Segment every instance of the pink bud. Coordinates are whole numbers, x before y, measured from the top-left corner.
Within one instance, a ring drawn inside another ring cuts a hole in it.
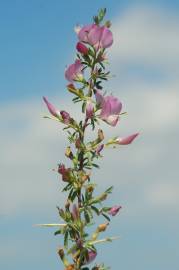
[[[97,252],[95,252],[91,250],[89,250],[88,253],[88,257],[86,261],[86,264],[90,264],[96,257],[97,256]]]
[[[62,117],[64,124],[69,124],[71,119],[70,114],[68,112],[64,111],[60,111],[60,113]]]
[[[99,155],[100,155],[100,153],[103,149],[104,148],[104,144],[101,144],[97,146],[96,150],[96,154]]]
[[[108,213],[109,213],[109,215],[115,216],[119,211],[122,207],[120,206],[115,206],[111,207],[111,208]]]
[[[129,136],[122,138],[117,138],[115,142],[120,145],[126,145],[131,144],[134,139],[140,134],[138,133],[134,133],[136,134],[133,134]]]
[[[50,113],[55,117],[59,117],[60,115],[60,111],[55,108],[47,99],[46,97],[43,97],[44,102],[45,102]]]
[[[88,53],[88,49],[83,43],[79,42],[78,42],[76,46],[77,51],[81,53],[82,54],[87,55]]]
[[[94,114],[94,107],[92,103],[93,102],[87,102],[86,109],[86,117],[90,119],[93,118]]]

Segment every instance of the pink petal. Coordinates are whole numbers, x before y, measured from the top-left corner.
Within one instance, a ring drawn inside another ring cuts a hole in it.
[[[111,109],[110,114],[116,114],[116,115],[120,113],[122,108],[122,104],[119,99],[113,96],[106,96],[105,99],[105,101],[110,103]]]
[[[102,28],[97,25],[93,25],[92,29],[89,31],[88,38],[88,43],[92,45],[94,45],[100,42],[102,36],[102,32],[103,32]]]
[[[111,115],[103,119],[104,121],[108,123],[108,124],[112,126],[116,126],[116,124],[117,124],[119,119],[119,115]]]
[[[101,94],[101,90],[96,90],[95,94],[96,102],[98,106],[101,106],[104,100],[104,96]]]
[[[92,25],[88,25],[81,28],[81,29],[78,33],[78,37],[80,41],[84,42],[88,42],[88,35],[90,30],[92,29],[93,25],[92,23]]]
[[[107,48],[111,46],[113,42],[113,37],[112,33],[107,27],[103,26],[102,29],[103,33],[102,31],[101,43],[101,47],[103,48]]]

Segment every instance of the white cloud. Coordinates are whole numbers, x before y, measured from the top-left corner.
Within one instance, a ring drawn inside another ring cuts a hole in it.
[[[112,58],[113,62],[118,63],[122,67],[122,63],[129,63],[133,62],[140,63],[151,66],[154,68],[160,68],[161,71],[173,72],[174,74],[178,74],[178,70],[179,64],[177,55],[179,55],[179,21],[178,17],[173,14],[171,14],[167,11],[152,8],[148,7],[142,7],[140,6],[126,10],[126,12],[120,17],[116,19],[113,24],[113,28],[115,39],[113,49],[113,56]]]

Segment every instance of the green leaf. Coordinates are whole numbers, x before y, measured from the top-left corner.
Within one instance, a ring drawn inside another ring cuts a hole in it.
[[[106,214],[102,213],[103,216],[109,221],[110,221],[109,215],[108,217]]]
[[[70,198],[72,202],[73,202],[76,197],[78,192],[75,190],[72,194]]]
[[[87,210],[84,210],[84,215],[86,222],[86,223],[90,223],[90,216]]]
[[[100,213],[100,212],[98,208],[92,205],[91,208],[98,216]]]
[[[92,163],[92,166],[96,168],[99,168],[99,165],[95,164],[96,163]]]
[[[61,229],[57,230],[55,233],[54,231],[54,235],[57,235],[62,233]]]
[[[64,244],[65,248],[68,248],[68,230],[66,230],[64,237]]]
[[[104,192],[109,194],[112,193],[113,187],[114,186],[111,186]]]

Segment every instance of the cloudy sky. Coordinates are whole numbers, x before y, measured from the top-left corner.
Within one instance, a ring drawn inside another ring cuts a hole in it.
[[[53,230],[32,227],[34,223],[59,222],[55,206],[62,204],[64,198],[60,191],[63,185],[52,170],[63,159],[66,141],[62,127],[41,117],[47,112],[41,97],[45,94],[59,109],[68,109],[72,115],[79,116],[78,106],[72,106],[70,94],[65,90],[64,68],[74,60],[75,46],[77,40],[73,28],[76,23],[86,24],[100,7],[108,7],[108,18],[112,20],[112,28],[114,35],[114,43],[108,54],[113,77],[106,85],[106,90],[119,97],[128,115],[123,117],[118,127],[111,129],[106,125],[102,125],[107,136],[124,135],[138,131],[142,134],[131,146],[113,150],[105,150],[101,169],[94,172],[94,179],[98,182],[100,191],[112,184],[115,186],[114,194],[110,199],[111,204],[121,204],[123,208],[122,213],[114,218],[107,235],[119,235],[121,240],[101,246],[97,262],[103,261],[113,269],[162,270],[178,270],[179,238],[179,179],[178,166],[179,162],[177,153],[179,130],[177,123],[179,116],[179,1],[119,1],[115,0],[105,1],[89,1],[25,0],[0,0],[0,7],[0,117],[1,121],[0,130],[1,137],[0,148],[0,270],[63,269],[55,251],[61,242],[59,238],[53,236]]]

